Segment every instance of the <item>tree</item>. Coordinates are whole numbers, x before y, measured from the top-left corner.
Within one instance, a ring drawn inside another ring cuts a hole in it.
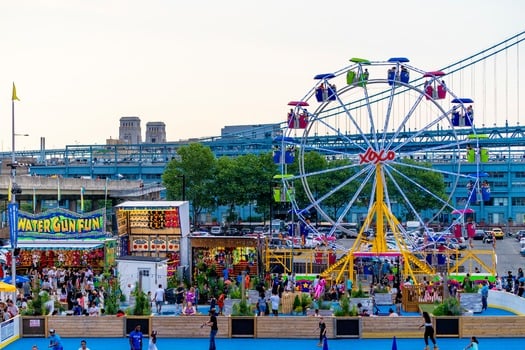
[[[218,160],[217,167],[217,182],[216,191],[217,203],[220,205],[227,205],[230,209],[227,221],[232,222],[238,219],[234,211],[236,205],[246,205],[252,202],[256,201],[260,211],[264,211],[271,198],[270,188],[271,178],[275,175],[276,167],[271,160],[269,155],[246,155],[235,158],[222,157]]]
[[[392,171],[392,176],[399,186],[399,189],[393,185],[392,181],[387,181],[387,186],[391,200],[395,200],[403,206],[404,210],[408,215],[407,220],[414,219],[413,215],[414,211],[418,213],[426,209],[437,209],[443,207],[443,204],[447,199],[445,182],[442,174],[435,171],[429,171],[432,167],[431,163],[426,163],[418,162],[408,159],[400,161],[401,165],[394,166],[401,174]],[[420,185],[424,188],[430,190],[431,193],[441,199],[441,201],[417,186],[416,184]],[[403,165],[403,163],[409,165],[417,165],[417,168]],[[430,169],[428,171],[422,170],[421,167]],[[409,206],[409,202],[415,210],[413,211]]]
[[[217,165],[217,161],[210,148],[198,143],[193,143],[177,149],[178,159],[174,159],[168,163],[165,171],[162,176],[163,183],[167,190],[167,200],[182,199],[182,194],[185,193],[185,199],[191,202],[192,216],[195,224],[197,216],[205,209],[214,207],[214,192],[215,176]]]

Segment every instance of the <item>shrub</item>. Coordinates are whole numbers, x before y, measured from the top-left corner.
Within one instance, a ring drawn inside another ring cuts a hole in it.
[[[357,316],[358,312],[358,311],[355,305],[351,308],[350,307],[350,302],[348,297],[344,296],[340,298],[340,304],[339,302],[340,307],[336,310],[334,312],[334,316]]]
[[[242,295],[241,290],[238,286],[233,286],[233,284],[229,292],[229,295],[231,299],[241,299]]]
[[[302,306],[301,303],[301,301],[299,295],[296,294],[293,302],[293,308],[294,310],[299,307]]]
[[[351,295],[352,298],[362,298],[367,297],[366,293],[363,291],[362,286],[360,283],[357,290],[352,290]]]
[[[302,306],[303,310],[305,310],[310,307],[312,303],[312,299],[310,295],[307,293],[302,293],[301,296],[300,305]],[[295,301],[294,302],[295,304]]]
[[[444,299],[442,303],[437,303],[436,306],[432,312],[434,316],[458,316],[462,314],[462,309],[460,303],[458,299],[454,297],[450,297],[445,299]]]
[[[251,308],[251,307],[246,300],[240,300],[242,301],[233,304],[232,307],[232,316],[253,316],[254,312]]]

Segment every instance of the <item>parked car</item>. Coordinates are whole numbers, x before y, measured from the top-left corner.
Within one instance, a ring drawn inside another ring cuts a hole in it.
[[[252,232],[251,228],[245,228],[247,227],[241,229],[241,235],[245,235],[253,233]]]
[[[483,239],[485,236],[485,231],[483,230],[478,229],[474,231],[476,232],[475,233],[473,239],[476,240],[483,240]]]
[[[215,235],[222,235],[222,230],[220,226],[212,226],[210,230],[210,234]]]
[[[357,230],[355,229],[341,228],[343,229],[338,229],[334,232],[336,236],[336,238],[357,238],[358,234]]]
[[[516,232],[515,236],[518,242],[520,242],[522,238],[525,238],[525,230],[520,230]]]
[[[502,229],[500,228],[493,228],[492,231],[493,234],[496,239],[503,239],[504,237],[504,233]]]

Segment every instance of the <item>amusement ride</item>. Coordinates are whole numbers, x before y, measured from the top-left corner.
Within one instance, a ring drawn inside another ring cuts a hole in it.
[[[355,243],[320,275],[337,283],[346,278],[355,281],[359,270],[355,265],[356,258],[390,259],[398,263],[403,277],[411,277],[415,282],[417,275],[436,275],[440,273],[458,273],[467,261],[475,261],[491,274],[495,274],[494,250],[476,251],[471,247],[461,253],[456,249],[441,249],[454,235],[454,225],[473,225],[470,206],[477,198],[490,196],[490,191],[482,190],[483,173],[481,159],[485,154],[478,144],[480,138],[474,126],[474,101],[470,98],[456,95],[446,84],[446,74],[441,71],[425,71],[412,66],[406,57],[394,57],[384,61],[372,61],[360,58],[352,58],[349,65],[332,73],[317,74],[313,85],[302,98],[288,103],[287,128],[274,142],[274,160],[282,170],[274,179],[280,183],[276,200],[290,203],[292,220],[307,230],[315,229],[309,218],[312,212],[332,227],[330,234],[337,230],[347,230],[344,224],[353,206],[365,206],[369,209],[360,226]],[[453,164],[452,171],[439,170],[424,159],[429,152],[441,155],[444,160]],[[410,232],[393,213],[394,206],[401,208],[404,216],[419,223],[417,230]],[[413,140],[435,130],[441,131],[448,136],[439,141],[422,143]],[[443,213],[456,215],[453,225],[434,233],[430,226],[440,225]],[[320,168],[308,161],[310,152],[316,152],[328,161],[328,167]],[[470,186],[468,199],[461,202],[453,201],[453,193],[460,188],[464,190],[465,182]],[[317,141],[320,135],[335,140],[328,148]],[[492,266],[479,258],[478,254],[491,254]],[[340,202],[344,203],[334,210],[334,202]],[[303,194],[299,199],[298,186]]]

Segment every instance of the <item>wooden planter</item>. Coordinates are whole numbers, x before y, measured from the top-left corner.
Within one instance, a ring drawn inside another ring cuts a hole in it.
[[[99,338],[110,337],[120,337],[124,336],[125,324],[126,321],[124,317],[108,316],[100,317],[78,316],[48,316],[47,321],[48,325],[48,329],[57,329],[62,337],[77,337],[81,334],[92,334]],[[142,333],[147,334],[144,328],[142,328]]]
[[[460,337],[460,317],[456,316],[440,316],[434,318],[434,327],[436,336],[441,337]]]
[[[234,338],[242,337],[247,338],[251,338],[255,337],[255,317],[249,316],[235,316],[231,318],[231,327],[230,325],[231,332],[231,337]]]
[[[361,338],[361,317],[334,317],[334,329],[335,337],[340,338]]]
[[[22,334],[23,337],[43,337],[47,336],[46,317],[44,316],[21,316],[21,320]]]

